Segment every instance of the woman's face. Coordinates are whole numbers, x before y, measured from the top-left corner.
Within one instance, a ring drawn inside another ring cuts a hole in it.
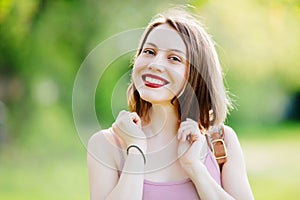
[[[133,82],[139,93],[141,98],[153,104],[164,103],[170,103],[171,99],[180,94],[186,84],[188,71],[187,57],[187,53],[185,44],[177,31],[167,24],[162,24],[152,30],[145,41],[141,54],[135,59],[132,76]]]

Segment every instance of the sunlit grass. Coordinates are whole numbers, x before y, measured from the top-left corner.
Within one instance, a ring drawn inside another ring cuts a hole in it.
[[[247,166],[248,174],[252,189],[256,199],[298,199],[300,195],[299,185],[300,187],[300,176],[299,172],[300,164],[300,157],[297,152],[300,152],[300,128],[299,124],[282,124],[279,126],[269,126],[255,127],[244,129],[245,133],[241,138],[241,143],[244,153]]]
[[[79,146],[77,147],[83,151],[80,154],[78,150],[73,151],[78,155],[70,155],[68,156],[62,152],[62,154],[52,155],[51,152],[43,155],[32,152],[31,154],[17,154],[16,152],[12,153],[6,152],[6,155],[1,155],[0,164],[0,199],[5,199],[9,200],[18,199],[41,199],[45,200],[50,199],[88,199],[87,173],[85,159],[85,151]]]
[[[2,147],[0,151],[0,199],[12,200],[40,199],[46,200],[49,199],[88,199],[88,191],[86,161],[86,152],[84,147],[81,143],[73,124],[66,111],[62,109],[58,106],[54,105],[49,107],[41,107],[43,109],[35,110],[31,118],[27,120],[27,126],[24,127],[22,136],[15,140],[10,145],[9,143]]]

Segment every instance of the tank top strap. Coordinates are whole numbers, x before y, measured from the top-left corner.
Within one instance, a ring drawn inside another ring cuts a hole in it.
[[[121,145],[120,140],[112,130],[111,131],[115,141],[118,148],[119,158],[120,163],[119,164],[118,175],[120,176],[122,172],[123,166],[124,168],[125,159]]]

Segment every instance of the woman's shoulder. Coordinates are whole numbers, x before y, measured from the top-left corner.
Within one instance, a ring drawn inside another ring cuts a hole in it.
[[[223,138],[225,141],[225,142],[233,139],[237,139],[237,135],[235,131],[230,126],[223,124],[222,125],[211,127],[209,128],[207,133],[211,136],[214,134],[218,133],[218,137],[222,137],[222,133],[223,134]]]
[[[93,134],[90,138],[88,142],[88,149],[97,147],[103,149],[112,148],[116,149],[116,147],[118,148],[123,147],[124,144],[123,143],[121,139],[114,133],[112,128],[107,128],[109,129],[104,129]]]
[[[115,137],[113,132],[110,127],[109,129],[104,129],[97,132],[93,134],[90,138],[88,142],[87,148],[90,150],[91,149],[98,150],[102,150],[107,149],[107,150],[115,146],[116,146],[116,142],[114,137]]]
[[[113,137],[112,133],[113,134],[110,130],[111,129],[104,129],[102,130],[101,130],[93,134],[90,138],[88,142],[88,146],[90,146],[92,144],[100,142],[104,140],[107,140],[112,142]]]
[[[225,144],[227,151],[228,156],[227,165],[232,167],[234,165],[244,165],[243,151],[242,150],[241,145],[236,132],[229,126],[224,126],[225,137],[224,138]],[[232,163],[231,165],[228,163]]]
[[[238,137],[236,133],[233,128],[227,125],[223,125],[224,129],[224,140],[226,145],[229,145],[233,143],[238,143]]]
[[[101,163],[112,168],[117,169],[116,163],[118,163],[119,157],[118,159],[119,153],[119,145],[117,141],[116,140],[116,136],[114,132],[113,132],[111,128],[107,129],[105,129],[97,132],[93,134],[90,138],[88,142],[87,149],[88,154]]]

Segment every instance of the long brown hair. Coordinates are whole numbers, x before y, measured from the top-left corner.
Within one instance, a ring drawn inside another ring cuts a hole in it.
[[[224,86],[223,81],[223,76],[219,60],[212,40],[198,20],[186,11],[179,9],[172,9],[163,14],[156,16],[147,27],[140,41],[139,47],[135,56],[139,56],[143,48],[145,42],[150,32],[156,27],[162,24],[167,24],[174,28],[181,36],[186,46],[188,54],[188,67],[189,69],[188,82],[183,92],[177,99],[176,95],[171,102],[177,106],[179,115],[182,122],[187,118],[191,118],[199,123],[200,128],[207,129],[211,126],[216,126],[221,124],[225,121],[229,108],[231,108],[231,103]],[[129,110],[132,112],[137,112],[137,114],[145,119],[149,119],[148,112],[151,107],[151,103],[146,101],[141,98],[133,83],[131,83],[127,91]]]

